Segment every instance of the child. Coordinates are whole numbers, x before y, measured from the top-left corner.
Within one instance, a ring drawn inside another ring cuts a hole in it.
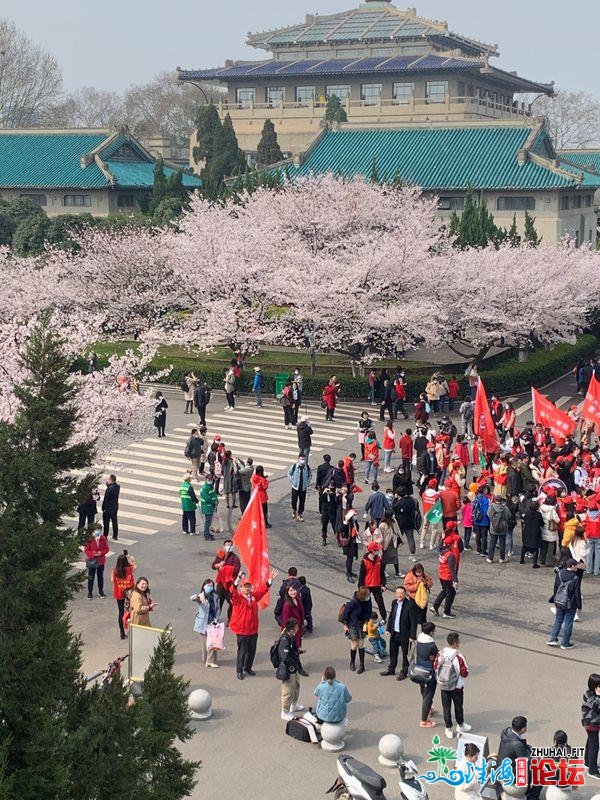
[[[305,616],[304,623],[305,627],[304,631],[309,633],[313,632],[313,623],[312,614],[313,602],[310,588],[306,584],[306,580],[305,576],[300,576],[298,579],[300,586],[299,593],[301,598]]]
[[[464,530],[464,546],[465,550],[471,550],[470,541],[473,525],[473,518],[472,503],[469,496],[465,496],[463,499],[463,505],[461,513],[461,519]]]
[[[368,412],[363,411],[357,425],[358,429],[358,440],[361,450],[361,461],[365,461],[365,439],[367,432],[374,427],[374,423],[370,418]]]
[[[374,662],[378,663],[382,663],[382,659],[386,656],[386,643],[383,637],[385,630],[385,625],[379,622],[378,614],[373,612],[370,619],[367,623],[367,635],[369,643],[372,645]]]

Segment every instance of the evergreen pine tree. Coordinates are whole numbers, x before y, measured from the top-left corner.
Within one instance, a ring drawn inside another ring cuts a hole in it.
[[[197,128],[196,133],[197,143],[193,150],[193,158],[197,164],[203,161],[208,161],[213,158],[216,153],[222,127],[218,112],[214,104],[212,103],[200,108],[196,118],[196,124]]]
[[[205,166],[202,171],[201,176],[207,185],[207,190],[210,195],[219,195],[224,179],[244,173],[248,169],[244,153],[239,147],[230,115],[228,113],[222,124],[220,132],[216,138],[214,153],[207,158]]]
[[[185,742],[193,736],[187,703],[187,684],[181,676],[174,675],[175,645],[169,633],[165,632],[159,641],[144,677],[143,696],[136,704],[141,734],[137,737],[147,778],[146,797],[150,800],[179,800],[188,796],[196,783],[194,776],[200,764],[185,759],[176,745],[175,741]]]
[[[534,247],[538,246],[541,242],[541,238],[538,234],[535,228],[535,219],[526,210],[525,214],[524,227],[524,241],[528,244]]]
[[[63,526],[63,519],[74,514],[76,494],[91,487],[91,480],[77,481],[70,471],[84,469],[93,461],[92,443],[70,444],[76,418],[77,388],[69,373],[70,362],[63,353],[60,340],[44,321],[32,331],[21,363],[25,377],[15,391],[21,404],[13,424],[0,423],[0,553],[0,705],[2,720],[0,727],[0,753],[4,755],[0,793],[21,800],[70,797],[70,769],[67,738],[64,734],[65,710],[73,700],[80,667],[79,641],[70,630],[67,606],[80,581],[80,575],[72,572],[72,565],[78,556],[79,542],[76,532]]]
[[[328,98],[326,106],[325,117],[326,121],[340,123],[347,122],[347,114],[339,98],[334,94]]]
[[[257,149],[257,164],[261,166],[268,166],[283,160],[283,154],[277,140],[277,135],[274,125],[270,119],[266,119],[263,128],[261,137]]]
[[[518,233],[517,226],[516,218],[516,214],[514,214],[512,223],[510,228],[508,232],[508,239],[512,247],[516,247],[520,246],[521,238]]]
[[[164,198],[168,195],[169,191],[168,181],[164,169],[164,162],[160,156],[155,165],[154,174],[153,185],[148,207],[149,212],[153,214]]]

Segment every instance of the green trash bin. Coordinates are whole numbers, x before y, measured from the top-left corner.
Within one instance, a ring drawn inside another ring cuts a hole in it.
[[[289,374],[281,373],[277,373],[275,376],[275,394],[277,398],[283,393],[283,390],[286,384],[290,379]]]

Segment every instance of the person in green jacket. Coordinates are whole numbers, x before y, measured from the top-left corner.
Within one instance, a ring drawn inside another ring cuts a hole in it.
[[[208,476],[202,487],[200,494],[201,509],[204,516],[204,538],[207,540],[214,540],[215,538],[210,531],[211,522],[218,503],[218,494],[214,489],[212,476]]]
[[[178,490],[181,502],[182,512],[182,535],[196,535],[196,510],[199,501],[191,484],[192,477],[190,473],[186,473]]]

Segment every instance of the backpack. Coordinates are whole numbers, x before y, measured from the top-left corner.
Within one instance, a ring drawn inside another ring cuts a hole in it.
[[[279,647],[280,639],[277,639],[271,647],[269,653],[270,660],[274,668],[279,667],[281,660],[279,654]]]
[[[180,389],[185,392],[188,392],[189,388],[187,382],[185,378],[182,378],[180,384]]]
[[[469,404],[464,404],[464,408],[462,414],[464,418],[466,421],[474,419],[473,418],[473,404],[471,403],[467,403]]]
[[[188,441],[184,450],[184,455],[186,458],[190,458],[191,457],[190,454],[191,453],[190,446],[190,442]]]
[[[477,524],[481,524],[484,520],[485,516],[485,512],[482,506],[481,498],[477,498],[473,501],[472,505],[473,521]]]
[[[277,600],[274,610],[274,617],[278,624],[281,624],[281,619],[283,608],[284,602],[284,598],[280,595]],[[273,665],[276,666],[278,665]]]
[[[338,622],[342,624],[346,624],[344,617],[345,617],[346,611],[348,606],[351,601],[348,601],[343,603],[340,607],[338,614]]]
[[[206,386],[203,393],[204,405],[208,405],[210,401],[211,397],[211,391],[210,387]]]
[[[570,580],[568,581],[561,581],[554,597],[554,604],[557,608],[566,609],[569,601],[573,594],[574,580]]]
[[[502,508],[493,508],[490,513],[490,519],[493,529],[495,533],[504,533],[508,531],[508,524],[505,518],[505,516],[502,512]]]
[[[280,394],[277,399],[280,406],[284,407],[288,404],[286,396],[284,394]]]
[[[288,736],[302,742],[318,744],[321,738],[313,723],[306,719],[294,719],[287,722],[285,731]]]
[[[414,523],[415,530],[420,530],[423,524],[423,518],[420,510],[415,502]]]
[[[436,670],[436,679],[440,690],[447,691],[451,691],[455,689],[457,685],[459,676],[453,664],[453,661],[456,655],[448,656],[444,656],[440,653]]]

